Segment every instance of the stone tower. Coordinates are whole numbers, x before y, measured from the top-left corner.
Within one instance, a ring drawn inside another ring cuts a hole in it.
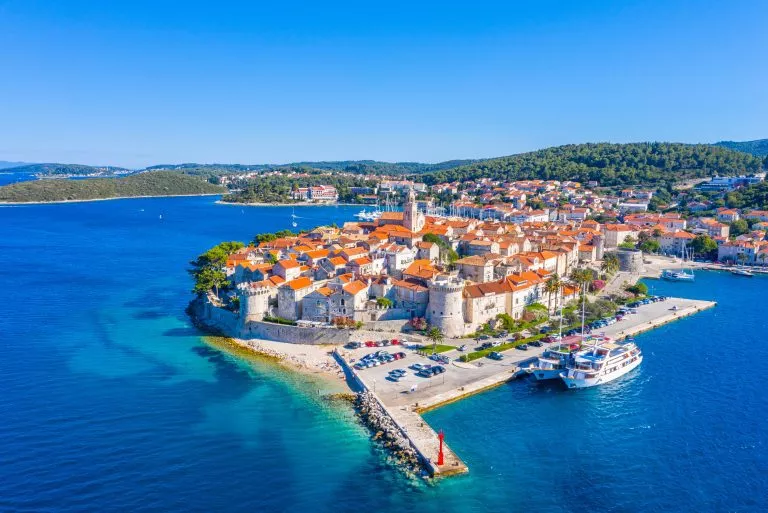
[[[596,248],[596,260],[602,260],[604,256],[604,248],[605,250],[604,238],[602,234],[597,234],[593,236],[592,243]]]
[[[255,321],[262,320],[266,313],[268,312],[270,291],[266,286],[256,286],[252,283],[243,283],[237,286],[238,292],[238,296],[240,299],[240,321],[243,326],[251,321]]]
[[[463,299],[464,281],[457,277],[439,276],[433,280],[429,282],[429,301],[427,307],[426,318],[430,325],[438,327],[446,337],[458,337],[465,334],[465,324],[463,310]]]
[[[409,191],[404,207],[403,226],[413,232],[418,232],[423,229],[425,222],[424,215],[418,211],[418,207],[413,187]]]

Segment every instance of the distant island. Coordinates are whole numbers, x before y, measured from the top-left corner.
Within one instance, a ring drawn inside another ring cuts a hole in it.
[[[112,177],[129,174],[135,172],[125,168],[110,166],[93,166],[77,164],[43,163],[34,164],[24,163],[7,163],[8,165],[2,166],[2,173],[25,173],[37,176],[39,178],[89,177]]]
[[[96,178],[85,180],[41,180],[16,183],[0,187],[0,202],[16,203],[65,202],[130,197],[198,195],[227,193],[225,188],[195,177],[167,171],[158,171],[137,174],[121,178]]]

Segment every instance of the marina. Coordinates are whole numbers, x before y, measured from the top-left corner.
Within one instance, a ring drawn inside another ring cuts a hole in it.
[[[501,352],[503,359],[481,358],[470,363],[458,360],[463,353],[457,349],[440,354],[450,359],[445,372],[428,378],[422,377],[413,367],[435,364],[419,349],[407,346],[396,349],[406,356],[387,364],[361,369],[355,369],[355,363],[374,351],[369,347],[339,350],[338,354],[348,372],[352,374],[366,392],[374,396],[421,457],[426,469],[432,476],[441,477],[468,472],[469,468],[447,443],[443,446],[444,464],[437,465],[440,445],[436,429],[423,420],[423,413],[493,388],[529,374],[527,370],[545,352],[557,344],[544,344],[540,347],[530,346],[527,350],[511,349]],[[668,298],[664,301],[639,306],[635,313],[614,324],[601,329],[598,336],[617,340],[625,339],[716,306],[716,302],[678,298]],[[476,346],[476,341],[459,339],[454,342],[457,348],[462,345]],[[641,361],[634,361],[630,368],[623,368],[619,376],[631,372]],[[397,379],[391,378],[393,369],[401,369],[405,373]],[[561,393],[569,393],[564,383]],[[618,349],[619,345],[612,344],[610,350]]]

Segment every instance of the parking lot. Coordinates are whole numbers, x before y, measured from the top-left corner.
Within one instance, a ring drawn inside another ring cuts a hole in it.
[[[405,358],[356,372],[368,387],[376,393],[384,403],[391,406],[415,403],[438,394],[457,389],[496,374],[513,371],[521,361],[535,357],[545,349],[530,347],[528,351],[512,350],[504,352],[505,358],[499,362],[485,357],[468,363],[455,361],[462,353],[456,350],[445,353],[452,361],[448,364],[440,363],[418,354],[415,349],[399,346],[365,348],[351,350],[345,348],[342,353],[347,361],[353,365],[366,355],[381,350],[385,350],[391,353],[402,351],[406,354]],[[429,378],[419,376],[412,366],[417,363],[423,365],[441,365],[445,367],[445,372]],[[387,378],[393,369],[404,369],[405,376],[396,381]],[[470,349],[475,347],[476,342]]]

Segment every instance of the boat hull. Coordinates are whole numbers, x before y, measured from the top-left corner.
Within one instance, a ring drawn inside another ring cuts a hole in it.
[[[579,378],[580,373],[576,372],[575,377],[568,377],[565,372],[561,372],[559,376],[566,386],[570,389],[587,388],[608,383],[628,373],[640,365],[643,359],[641,354],[635,361],[631,362],[627,365],[619,368],[613,372],[590,379],[583,378]]]
[[[531,373],[537,381],[542,381],[559,379],[560,375],[563,371],[563,369],[534,369]]]

